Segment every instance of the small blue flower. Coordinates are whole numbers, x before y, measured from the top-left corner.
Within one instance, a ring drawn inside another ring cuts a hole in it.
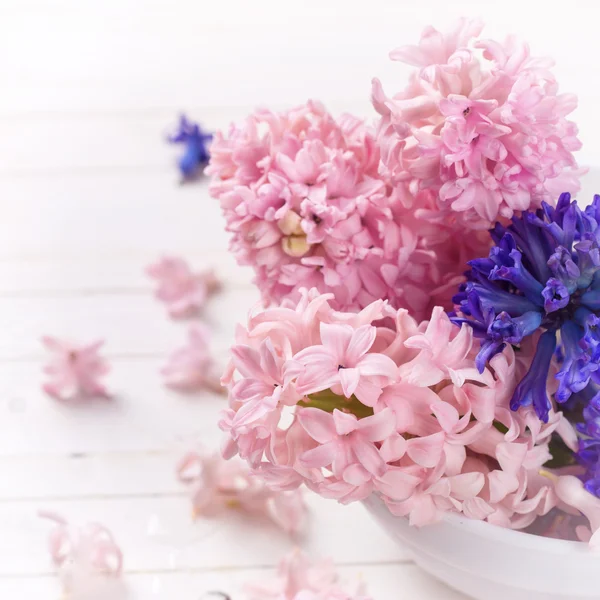
[[[555,399],[560,403],[566,402],[572,394],[579,393],[592,382],[600,382],[599,364],[600,354],[599,314],[600,307],[600,196],[595,196],[592,205],[583,210],[566,194],[562,194],[555,208],[547,204],[535,212],[525,211],[508,226],[497,224],[490,233],[494,243],[488,257],[471,261],[466,283],[462,285],[454,299],[458,311],[451,316],[456,324],[467,322],[472,325],[475,336],[481,339],[481,347],[477,359],[477,367],[482,371],[487,361],[502,350],[506,344],[518,344],[538,329],[543,331],[530,371],[516,389],[510,405],[515,410],[522,406],[532,404],[541,420],[547,421],[551,404],[543,384],[549,371],[552,352],[558,343],[563,359],[557,377],[560,385]]]
[[[208,163],[210,157],[209,150],[209,145],[213,137],[212,134],[204,133],[198,124],[188,121],[185,115],[181,115],[177,130],[173,134],[168,136],[167,140],[171,143],[185,144],[185,149],[183,154],[178,161],[178,166],[184,180],[188,180],[193,178],[198,175],[202,167]]]

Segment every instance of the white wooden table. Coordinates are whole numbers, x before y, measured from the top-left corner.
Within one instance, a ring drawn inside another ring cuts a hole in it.
[[[243,581],[264,576],[292,546],[289,540],[274,529],[233,518],[192,524],[187,495],[174,478],[173,465],[183,449],[197,439],[216,447],[220,435],[214,422],[224,400],[207,394],[189,399],[165,390],[157,371],[169,352],[184,340],[185,326],[168,320],[163,307],[154,301],[142,268],[163,252],[182,254],[197,266],[215,266],[227,283],[224,292],[211,301],[204,317],[213,330],[216,354],[224,359],[235,325],[257,298],[248,272],[237,267],[229,254],[217,203],[208,197],[206,183],[178,187],[173,150],[162,143],[161,136],[183,107],[211,129],[224,126],[260,102],[282,107],[318,95],[332,107],[367,113],[370,75],[379,74],[399,83],[405,71],[386,62],[385,54],[393,45],[412,39],[431,16],[397,2],[370,2],[367,15],[363,3],[307,1],[293,9],[280,2],[179,2],[1,0],[0,5],[0,459],[0,599],[56,599],[59,590],[45,548],[47,525],[36,518],[38,508],[57,510],[76,522],[98,520],[110,526],[125,551],[126,578],[134,600],[198,600],[206,590],[222,589],[241,599],[238,589]],[[459,600],[459,596],[422,574],[402,551],[374,525],[359,505],[344,507],[310,496],[311,526],[302,546],[315,555],[332,556],[349,582],[363,576],[375,600],[429,599]],[[76,407],[57,404],[40,391],[43,354],[38,338],[45,333],[85,340],[104,337],[113,367],[109,382],[117,401]],[[573,80],[583,67],[566,53],[563,69]],[[520,33],[538,17],[521,4]],[[465,2],[462,12],[488,10],[479,3]],[[552,47],[547,35],[535,32],[544,52]],[[564,51],[570,43],[568,35],[555,40]],[[440,3],[440,21],[447,21],[448,8]]]

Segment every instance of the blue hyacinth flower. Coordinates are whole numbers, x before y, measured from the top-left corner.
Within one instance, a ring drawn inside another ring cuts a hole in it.
[[[561,195],[555,208],[545,203],[536,212],[526,211],[514,218],[509,226],[498,224],[490,232],[494,244],[488,257],[470,261],[467,279],[454,298],[456,311],[450,315],[455,324],[469,323],[481,343],[476,362],[482,372],[487,362],[508,344],[518,345],[528,336],[541,330],[534,358],[527,373],[516,387],[510,405],[514,411],[531,404],[540,419],[547,422],[552,404],[546,390],[546,383],[553,359],[558,366],[557,378],[559,385],[553,399],[567,411],[584,417],[577,427],[580,435],[579,462],[586,467],[585,484],[589,491],[600,496],[600,196],[596,195],[591,205],[582,210],[567,192]]]
[[[202,169],[208,162],[210,157],[209,150],[209,145],[213,138],[212,134],[203,132],[199,125],[188,120],[185,115],[181,115],[177,130],[166,138],[171,143],[184,145],[184,152],[178,161],[178,167],[184,180],[189,180],[194,178],[200,173]]]
[[[550,367],[547,349],[558,344],[563,358],[558,376],[559,389],[556,395],[557,403],[565,402],[592,382],[599,382],[600,336],[598,332],[600,305],[600,196],[595,196],[592,205],[583,210],[566,194],[562,194],[555,208],[545,203],[537,212],[525,211],[507,226],[497,224],[491,233],[494,244],[488,257],[471,261],[466,283],[462,285],[454,300],[458,310],[451,316],[456,324],[468,322],[482,342],[476,364],[481,372],[488,361],[508,344],[516,345],[539,329],[544,333],[537,347],[544,360],[536,356],[531,367],[540,382]],[[531,388],[532,370],[517,388],[510,405],[515,409],[524,405],[533,404],[540,419],[547,421],[551,403],[545,392]]]

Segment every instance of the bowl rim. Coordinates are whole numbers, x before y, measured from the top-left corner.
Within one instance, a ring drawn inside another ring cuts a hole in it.
[[[565,540],[544,537],[527,532],[498,526],[485,521],[471,519],[461,513],[446,513],[443,518],[444,522],[453,527],[457,527],[492,541],[504,540],[514,546],[518,546],[525,549],[549,551],[563,554],[568,552],[589,555],[590,547],[587,542]]]
[[[454,512],[445,512],[440,524],[459,529],[493,542],[503,542],[509,545],[529,550],[533,550],[562,555],[569,553],[578,554],[582,556],[594,556],[600,558],[600,552],[595,552],[587,542],[564,540],[540,536],[524,531],[503,527],[481,520],[471,519],[462,513]],[[362,502],[373,508],[373,500],[391,519],[405,519],[408,523],[408,518],[393,514],[378,494],[371,494],[367,500]],[[435,527],[435,525],[427,525],[423,527]]]

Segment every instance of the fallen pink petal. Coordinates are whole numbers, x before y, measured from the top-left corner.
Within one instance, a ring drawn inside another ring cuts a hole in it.
[[[361,585],[355,593],[351,593],[344,589],[341,585],[333,563],[330,559],[317,559],[296,548],[286,556],[279,564],[275,578],[270,580],[247,584],[246,589],[249,600],[370,600],[364,593]]]
[[[177,478],[189,488],[194,516],[214,516],[224,511],[234,509],[250,517],[265,516],[285,532],[294,536],[302,533],[307,525],[308,511],[301,490],[286,491],[275,491],[268,487],[260,478],[253,475],[242,461],[226,461],[217,453],[200,450],[187,452],[176,466]]]
[[[121,582],[106,581],[120,579],[123,568],[123,555],[111,532],[101,524],[90,523],[82,527],[73,526],[59,514],[40,510],[39,516],[51,522],[53,526],[48,538],[48,546],[50,557],[56,568],[64,592],[69,598],[88,599],[100,599],[99,593],[123,593]]]
[[[110,398],[109,393],[101,380],[109,372],[110,368],[107,362],[99,353],[104,341],[98,341],[87,344],[79,344],[45,335],[42,339],[43,346],[50,352],[51,358],[42,371],[49,377],[42,387],[45,392],[56,399],[63,401],[97,398]]]
[[[192,392],[204,389],[219,394],[227,393],[221,384],[215,363],[209,347],[210,334],[207,327],[202,324],[194,324],[188,328],[187,344],[174,351],[161,371],[166,386],[181,392]]]
[[[156,298],[166,305],[169,315],[174,318],[180,318],[193,316],[199,313],[204,307],[209,297],[221,288],[221,284],[214,271],[210,270],[195,272],[183,258],[171,256],[166,256],[147,267],[146,272],[156,282],[157,286],[155,293]]]

